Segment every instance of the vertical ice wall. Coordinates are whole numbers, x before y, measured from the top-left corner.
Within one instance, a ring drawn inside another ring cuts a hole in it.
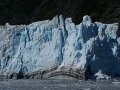
[[[103,70],[103,72],[109,75],[120,75],[120,40],[117,36],[116,32],[118,28],[117,24],[105,24],[98,22],[92,23],[91,17],[87,16],[87,15],[83,17],[83,21],[78,26],[73,23],[71,18],[68,18],[64,19],[61,15],[55,17],[51,20],[47,20],[38,22],[35,22],[29,25],[21,25],[9,26],[11,25],[7,24],[4,26],[0,26],[0,71],[5,74],[7,72],[15,72],[17,73],[22,72],[26,73],[29,72],[33,72],[41,69],[44,70],[51,69],[49,68],[56,67],[60,68],[63,67],[71,67],[75,69],[83,70],[87,70],[91,73],[94,74],[98,72],[99,70]]]

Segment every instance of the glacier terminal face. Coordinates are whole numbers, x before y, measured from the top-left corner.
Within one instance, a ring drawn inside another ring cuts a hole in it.
[[[112,24],[105,24],[98,22],[94,22],[93,24],[91,18],[87,15],[83,17],[83,21],[78,26],[73,23],[71,18],[68,18],[64,19],[61,14],[60,16],[55,17],[51,20],[47,20],[43,21],[35,22],[29,25],[12,25],[12,26],[7,23],[5,26],[0,26],[0,74],[2,75],[6,75],[10,73],[21,73],[23,74],[35,72],[40,70],[42,71],[46,70],[50,70],[51,68],[56,67],[56,70],[60,70],[65,68],[70,69],[72,68],[75,71],[85,71],[89,73],[90,75],[88,76],[94,76],[97,72],[101,71],[105,74],[112,77],[116,76],[120,76],[120,38],[118,37],[117,36],[116,31],[118,30],[118,26],[116,23]]]

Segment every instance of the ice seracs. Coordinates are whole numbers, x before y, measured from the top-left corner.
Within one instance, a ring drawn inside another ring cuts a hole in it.
[[[100,70],[95,74],[96,79],[99,80],[110,80],[112,78],[110,76],[103,74],[103,72],[104,71]]]
[[[90,27],[92,25],[92,21],[90,17],[90,16],[87,15],[83,17],[83,19],[82,23],[88,27]]]
[[[71,68],[78,70],[90,72],[93,76],[98,72],[101,70],[107,75],[112,76],[119,76],[120,74],[120,38],[118,38],[116,32],[118,28],[118,24],[105,24],[98,22],[92,23],[91,17],[87,15],[83,17],[83,21],[78,25],[75,25],[71,18],[66,18],[65,20],[61,14],[60,16],[56,16],[51,20],[39,21],[41,22],[35,22],[29,25],[17,25],[9,26],[11,25],[7,24],[4,26],[0,26],[0,70],[1,74],[14,73],[31,73],[38,70],[47,70],[51,68],[56,67],[59,69],[63,67]],[[7,26],[7,30],[5,30],[6,28]]]

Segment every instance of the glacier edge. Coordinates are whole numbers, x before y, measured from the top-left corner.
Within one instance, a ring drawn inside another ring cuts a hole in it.
[[[60,16],[55,16],[52,20],[48,20],[36,22],[28,25],[12,25],[7,24],[4,26],[0,26],[0,70],[1,74],[6,75],[9,73],[24,73],[22,74],[31,73],[40,70],[49,70],[54,67],[57,67],[57,70],[60,70],[66,68],[70,69],[71,68],[75,70],[86,71],[90,74],[94,76],[94,74],[95,74],[101,70],[107,75],[115,77],[120,75],[120,37],[117,37],[116,31],[118,30],[118,26],[116,23],[112,24],[104,24],[100,22],[92,22],[91,18],[87,15],[83,17],[83,21],[78,26],[73,23],[71,18],[68,18],[64,19],[61,14]]]

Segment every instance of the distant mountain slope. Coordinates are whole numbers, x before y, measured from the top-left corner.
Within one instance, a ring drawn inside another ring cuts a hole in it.
[[[118,22],[120,23],[120,1],[118,0],[0,0],[0,24],[4,24],[7,22],[9,22],[11,24],[26,24],[30,23],[34,21],[38,21],[47,19],[51,19],[56,15],[62,14],[65,17],[72,17],[73,21],[77,23],[80,23],[82,19],[82,16],[86,15],[90,15],[91,16],[93,21],[101,21],[105,23],[109,23]]]
[[[2,13],[11,19],[16,16],[22,14],[27,17],[33,20],[33,21],[38,20],[42,20],[46,18],[51,18],[56,15],[59,14],[61,14],[67,17],[69,16],[72,17],[78,24],[78,21],[82,20],[82,16],[86,14],[88,15],[92,14],[91,15],[96,18],[97,17],[101,17],[102,15],[108,8],[112,10],[116,8],[113,8],[119,5],[115,0],[35,0],[37,1],[31,0],[0,0],[0,8]],[[112,5],[110,8],[109,6],[112,4]],[[81,20],[78,20],[79,19]]]

